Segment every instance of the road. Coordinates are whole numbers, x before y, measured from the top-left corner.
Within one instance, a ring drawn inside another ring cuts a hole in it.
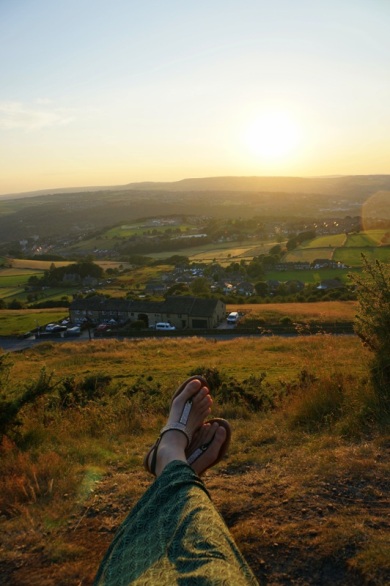
[[[56,337],[38,338],[30,337],[25,339],[21,339],[16,337],[0,337],[0,347],[6,352],[16,352],[25,350],[47,341],[57,343],[72,342],[70,343],[85,342],[90,339],[88,334],[85,330],[79,337],[66,337],[68,338]],[[217,341],[223,341],[235,339],[238,337],[251,337],[262,338],[276,335],[280,337],[296,337],[301,334],[295,333],[286,333],[272,334],[272,333],[257,335],[250,334],[229,328],[230,332],[226,327],[226,333],[215,335],[211,334],[199,334],[201,337],[213,339]],[[92,338],[91,341],[99,339],[134,340],[144,340],[146,336],[140,337],[127,337],[119,336],[117,337]],[[341,332],[329,334],[336,336],[347,336],[356,335],[353,333]],[[165,336],[158,336],[159,339],[172,336],[165,334]],[[154,335],[148,335],[147,338],[152,338]]]
[[[36,345],[47,341],[60,343],[67,342],[82,342],[88,341],[89,337],[88,332],[84,332],[78,337],[69,337],[65,338],[59,337],[42,337],[37,339],[33,336],[23,339],[16,337],[0,337],[0,348],[7,352],[22,351],[26,349],[30,348]]]

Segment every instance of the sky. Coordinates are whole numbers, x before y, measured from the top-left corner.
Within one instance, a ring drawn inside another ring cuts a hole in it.
[[[311,176],[390,173],[390,0],[0,0],[0,194],[66,187],[118,185],[141,181],[174,181],[190,177],[249,175]]]

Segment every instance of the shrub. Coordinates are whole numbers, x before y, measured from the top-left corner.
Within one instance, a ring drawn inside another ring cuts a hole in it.
[[[351,277],[356,286],[359,309],[355,319],[355,331],[362,341],[374,355],[370,365],[371,381],[385,412],[390,415],[390,267],[377,261],[369,263],[363,254],[363,275],[352,274]]]
[[[290,317],[286,316],[283,317],[279,319],[281,325],[291,325],[292,323],[292,319]]]
[[[0,440],[3,435],[12,433],[15,434],[17,428],[20,424],[19,416],[22,409],[25,405],[34,403],[37,398],[52,391],[58,383],[53,383],[53,373],[47,374],[45,368],[43,368],[37,381],[33,381],[25,386],[18,397],[14,397],[9,398],[3,390],[0,395]],[[0,370],[8,367],[4,357],[0,357]]]
[[[340,378],[333,380],[312,381],[314,380],[306,377],[299,382],[300,390],[293,398],[289,407],[291,424],[293,428],[297,427],[310,432],[317,431],[325,427],[329,427],[341,416],[344,401],[343,382]]]
[[[189,376],[193,376],[200,375],[204,377],[207,381],[209,385],[210,391],[214,391],[220,388],[222,381],[222,377],[218,369],[204,366],[200,366],[193,369],[189,374]]]
[[[73,376],[65,378],[62,382],[59,392],[60,403],[61,407],[66,408],[77,405],[83,407],[92,401],[99,401],[105,397],[108,387],[112,380],[111,376],[103,374],[98,374],[85,377],[86,378],[80,380]]]

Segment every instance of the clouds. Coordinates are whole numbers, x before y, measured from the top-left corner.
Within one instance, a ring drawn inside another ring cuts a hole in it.
[[[46,128],[62,126],[69,124],[75,119],[74,112],[68,109],[55,107],[49,99],[41,98],[33,104],[24,104],[20,102],[6,101],[0,102],[0,128],[9,130],[18,129],[28,132],[39,130]]]

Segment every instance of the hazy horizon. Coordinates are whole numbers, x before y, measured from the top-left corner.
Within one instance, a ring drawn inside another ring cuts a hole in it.
[[[0,145],[1,159],[0,194],[7,195],[52,189],[122,185],[138,182],[175,182],[187,178],[224,177],[298,177],[302,178],[390,174],[390,78],[388,68],[390,53],[390,4],[384,0],[330,0],[320,6],[308,0],[275,0],[272,4],[262,0],[211,0],[194,3],[117,0],[109,4],[101,0],[38,1],[0,4],[2,79],[0,91]]]
[[[349,177],[349,175],[339,175],[305,176],[277,175],[258,175],[260,176],[249,175],[245,176],[235,175],[199,177],[183,177],[169,181],[152,181],[148,180],[140,181],[130,181],[122,184],[98,185],[75,185],[59,187],[55,186],[39,189],[41,188],[19,192],[4,193],[0,193],[0,197],[10,195],[16,195],[32,193],[44,191],[55,191],[75,189],[90,189],[113,188],[118,187],[122,188],[128,185],[141,184],[181,183],[180,182],[223,178],[230,179],[249,179],[251,178],[266,179],[331,179],[336,178]],[[388,174],[376,174],[380,176]]]

